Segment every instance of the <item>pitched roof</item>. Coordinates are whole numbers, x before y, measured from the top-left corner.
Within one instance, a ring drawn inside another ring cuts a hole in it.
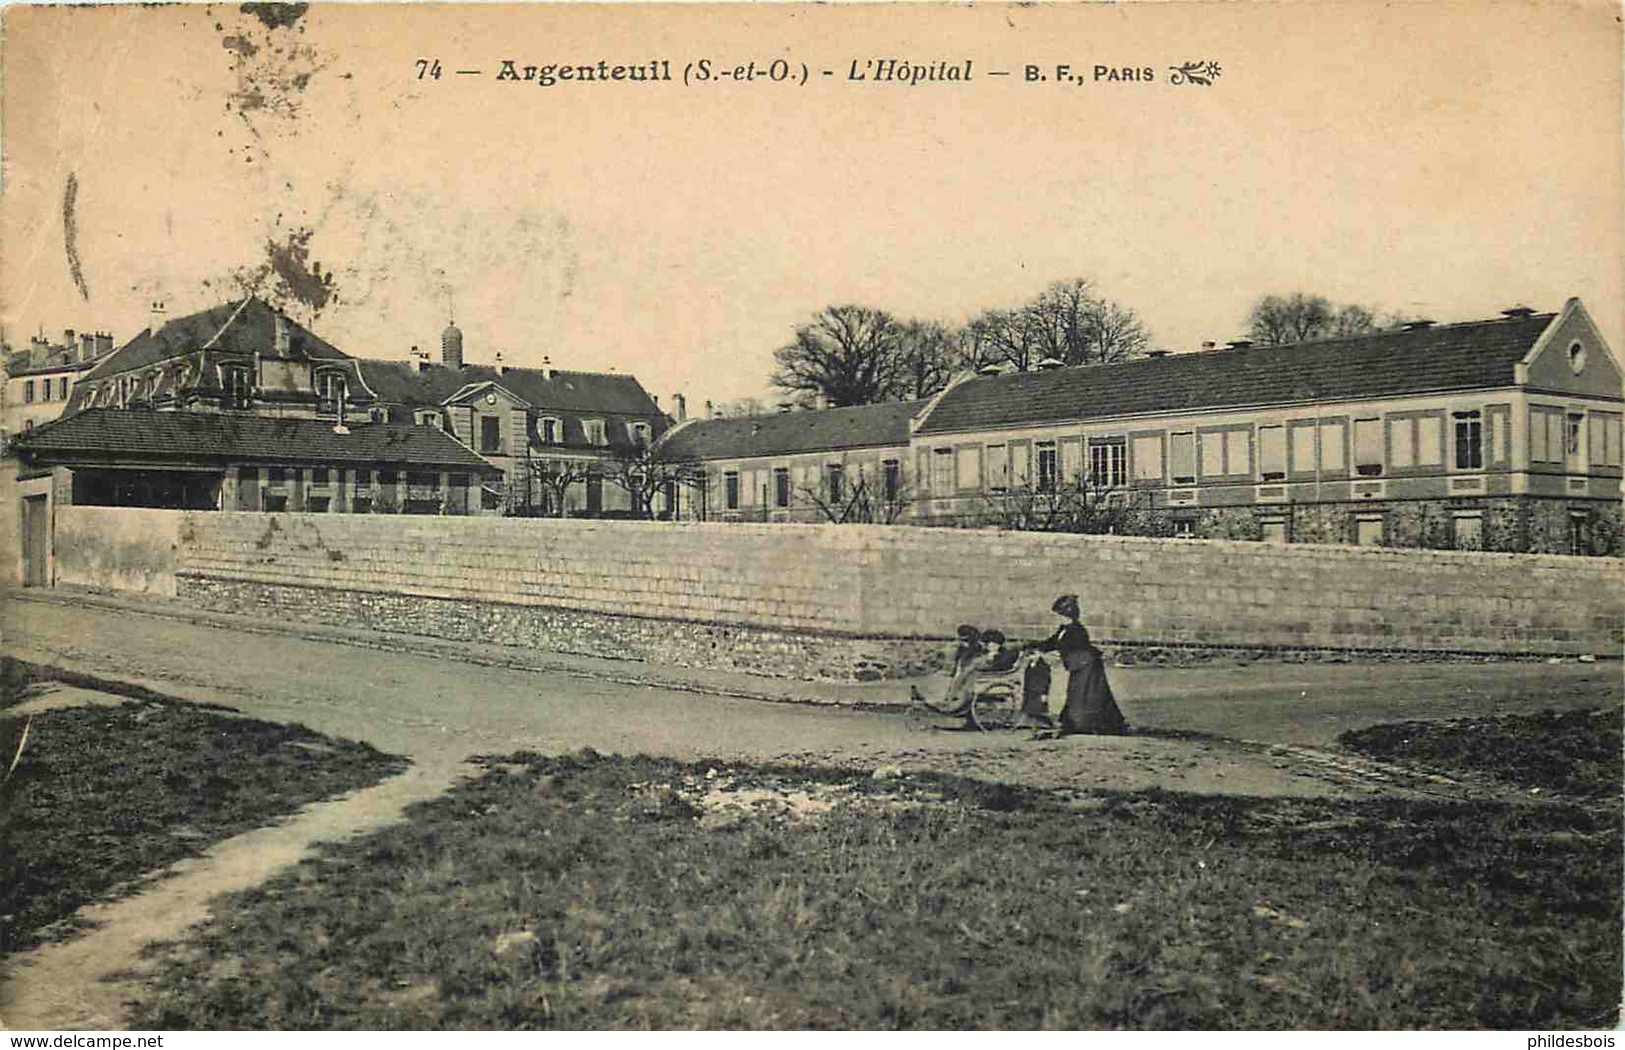
[[[539,411],[551,410],[599,415],[622,415],[663,418],[663,414],[635,377],[629,374],[553,371],[550,378],[545,370],[509,367],[499,374],[494,367],[472,363],[457,369],[434,363],[419,371],[413,362],[396,360],[358,359],[358,365],[365,384],[381,401],[418,406],[438,405],[467,386],[488,382],[499,384]]]
[[[278,311],[255,296],[244,300],[236,300],[168,321],[155,331],[149,328],[104,358],[97,368],[84,378],[97,379],[141,368],[207,347],[231,353],[276,357],[276,330]],[[298,323],[289,320],[291,356],[342,360],[348,356]]]
[[[703,460],[749,458],[847,448],[908,445],[910,418],[924,406],[924,401],[907,401],[821,410],[785,412],[771,415],[690,421],[670,431],[665,446],[675,454]]]
[[[1556,315],[1538,314],[1271,347],[1232,348],[1112,364],[972,378],[948,390],[918,428],[921,435],[1189,410],[1236,408],[1508,386],[1514,382],[1514,369]]]
[[[446,433],[434,427],[359,423],[350,425],[348,434],[336,434],[328,421],[217,413],[94,408],[39,426],[15,439],[22,454],[51,460],[52,454],[105,455],[125,459],[222,463],[259,462],[377,465],[421,465],[493,471],[497,468]]]

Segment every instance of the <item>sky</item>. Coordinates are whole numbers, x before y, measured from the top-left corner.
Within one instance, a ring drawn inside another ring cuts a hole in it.
[[[1239,336],[1258,296],[1298,290],[1444,322],[1491,316],[1518,303],[1549,311],[1581,296],[1619,356],[1625,312],[1620,7],[1602,3],[1170,3],[1037,6],[316,5],[289,23],[229,6],[6,8],[0,216],[0,323],[13,346],[40,330],[111,330],[120,344],[147,325],[154,299],[174,317],[235,297],[272,254],[330,276],[331,299],[308,293],[292,311],[349,354],[402,358],[414,344],[433,349],[453,313],[469,360],[634,373],[663,402],[680,390],[692,404],[767,394],[773,351],[823,305],[854,302],[950,323],[1027,299],[1052,281],[1082,277],[1143,316],[1157,346],[1180,350]],[[672,82],[554,83],[498,81],[503,59],[524,65],[669,62]],[[913,84],[850,79],[851,64],[890,58],[924,66],[971,63],[971,79]],[[720,69],[784,59],[792,82],[719,78]],[[1210,84],[1171,82],[1182,63],[1218,63]],[[1146,74],[1096,80],[1096,65]],[[440,61],[441,78],[420,74],[419,59]],[[714,76],[683,83],[706,59]]]

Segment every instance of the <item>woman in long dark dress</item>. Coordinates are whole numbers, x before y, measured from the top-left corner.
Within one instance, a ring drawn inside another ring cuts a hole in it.
[[[1065,704],[1061,716],[1061,735],[1086,734],[1120,735],[1128,730],[1108,683],[1102,654],[1091,642],[1087,631],[1081,623],[1078,599],[1074,594],[1059,597],[1052,605],[1052,610],[1066,621],[1049,638],[1036,644],[1033,648],[1057,652],[1069,674]]]

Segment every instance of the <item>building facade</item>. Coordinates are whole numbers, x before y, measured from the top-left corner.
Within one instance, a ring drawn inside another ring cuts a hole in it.
[[[0,367],[4,373],[0,396],[0,447],[12,437],[28,431],[38,424],[58,418],[69,404],[73,388],[79,377],[112,351],[112,336],[107,333],[76,333],[72,329],[64,331],[62,343],[52,343],[43,335],[33,337],[27,350],[13,352],[8,348],[0,348]]]
[[[192,464],[225,471],[210,487],[215,505],[229,509],[392,510],[444,513],[548,513],[609,514],[631,510],[631,498],[605,479],[662,435],[670,422],[632,376],[466,364],[460,329],[447,326],[438,364],[418,354],[410,361],[353,358],[258,298],[250,297],[176,319],[155,318],[153,325],[86,371],[70,393],[66,413],[96,419],[21,443],[26,469],[120,470],[159,476]],[[287,428],[288,456],[260,457],[258,424],[240,423],[247,445],[232,445],[227,431],[220,431],[236,458],[229,464],[207,455],[195,436],[220,430],[219,420],[176,424],[174,415],[311,424]],[[83,457],[100,453],[98,431],[127,432],[128,421],[112,422],[108,412],[135,411],[151,435],[143,462],[92,467]],[[152,488],[127,477],[123,483],[75,485],[83,499],[151,499],[170,491],[186,505],[200,497],[193,488]]]
[[[1364,336],[1267,348],[1241,343],[1198,353],[1154,356],[1124,363],[994,375],[964,375],[909,412],[907,443],[887,445],[887,456],[900,457],[909,503],[900,519],[919,524],[1042,527],[1071,527],[1088,518],[1087,531],[1141,531],[1209,538],[1594,554],[1620,552],[1622,373],[1581,302],[1572,299],[1556,314],[1513,309],[1496,319],[1443,326],[1424,321]],[[703,454],[712,493],[733,472],[773,497],[773,472],[797,467],[789,450],[756,453],[735,420],[696,423],[673,432]],[[834,463],[856,448],[835,439],[826,449],[793,451],[801,464]]]

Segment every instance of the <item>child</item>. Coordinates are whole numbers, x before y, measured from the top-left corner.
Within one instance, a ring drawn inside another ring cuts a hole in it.
[[[1023,702],[1021,716],[1016,724],[1017,728],[1041,727],[1053,728],[1054,724],[1048,708],[1048,696],[1051,685],[1051,674],[1047,661],[1041,656],[1034,654],[1031,659],[1023,676]]]

